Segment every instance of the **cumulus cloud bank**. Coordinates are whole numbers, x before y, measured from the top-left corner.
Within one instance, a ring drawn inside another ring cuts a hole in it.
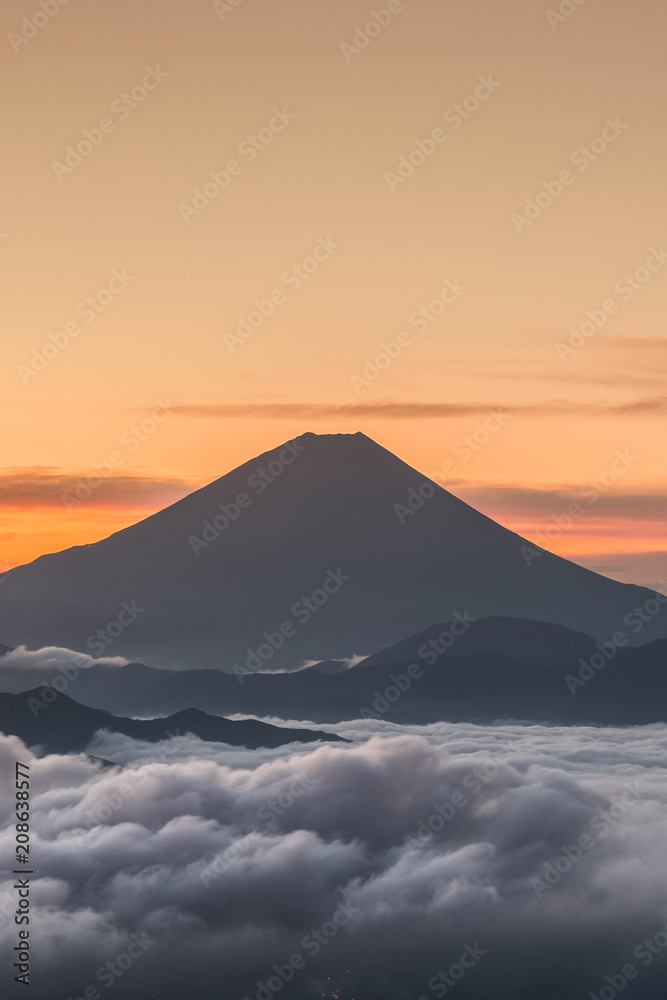
[[[83,756],[33,758],[14,737],[0,737],[2,859],[12,852],[14,760],[32,758],[34,871],[31,925],[35,961],[33,998],[87,998],[86,989],[127,998],[214,1000],[308,1000],[321,995],[346,1000],[431,1000],[450,994],[465,1000],[490,997],[550,1000],[615,996],[623,978],[643,1000],[662,997],[667,923],[667,798],[665,725],[623,730],[439,724],[410,732],[380,723],[348,723],[336,729],[355,744],[250,753],[211,744],[202,760],[199,742],[186,737],[151,747],[106,734],[89,750],[115,754],[130,766],[105,768]],[[6,955],[16,943],[11,866],[0,871],[0,945]]]

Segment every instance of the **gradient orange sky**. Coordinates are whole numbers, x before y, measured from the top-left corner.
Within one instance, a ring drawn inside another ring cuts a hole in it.
[[[62,547],[95,540],[148,514],[266,449],[303,432],[362,431],[500,522],[573,559],[623,580],[653,584],[667,575],[664,444],[667,356],[662,322],[667,286],[664,101],[666,8],[659,0],[587,0],[560,21],[546,15],[560,6],[531,0],[392,0],[390,22],[360,35],[375,10],[385,22],[386,0],[193,2],[161,0],[70,1],[49,18],[35,0],[6,0],[0,12],[4,49],[0,80],[6,96],[0,238],[4,427],[0,480],[0,571]],[[274,312],[240,344],[225,336],[274,292]],[[385,371],[361,384],[365,365],[404,331],[410,334]],[[234,160],[226,188],[192,213],[194,191]],[[111,466],[81,504],[62,500],[106,462]],[[90,154],[68,169],[64,157],[105,120]],[[590,316],[601,325],[573,351],[558,350]],[[116,292],[91,323],[84,303],[111,283]],[[430,306],[448,282],[460,291],[435,317]],[[562,528],[568,504],[583,501],[584,513]],[[170,408],[165,420],[150,423],[160,401]],[[318,245],[321,260],[294,272]],[[261,134],[253,153],[242,143]]]

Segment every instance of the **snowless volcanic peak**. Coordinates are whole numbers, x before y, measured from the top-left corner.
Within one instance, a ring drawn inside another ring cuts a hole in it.
[[[294,669],[306,661],[370,654],[434,623],[459,615],[523,618],[555,623],[605,639],[623,628],[627,615],[656,597],[649,591],[610,580],[538,548],[456,498],[362,433],[325,435],[307,433],[253,459],[160,512],[97,543],[46,556],[13,571],[0,591],[0,636],[5,643],[65,646],[98,655],[120,655],[171,668],[218,667],[229,670]],[[636,637],[628,630],[630,642],[644,643],[667,634],[667,616],[660,609]]]

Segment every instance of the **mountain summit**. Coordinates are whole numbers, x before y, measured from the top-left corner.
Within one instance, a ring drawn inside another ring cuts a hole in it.
[[[667,613],[647,614],[637,633],[632,610],[656,600],[651,591],[613,581],[536,547],[464,503],[363,434],[317,435],[309,432],[254,459],[162,511],[99,542],[48,555],[13,570],[0,590],[0,637],[11,644],[60,645],[101,656],[122,655],[156,665],[183,669],[215,666],[239,672],[296,668],[304,662],[369,654],[437,621],[503,616],[553,622],[606,639],[623,630],[632,644],[667,636]]]

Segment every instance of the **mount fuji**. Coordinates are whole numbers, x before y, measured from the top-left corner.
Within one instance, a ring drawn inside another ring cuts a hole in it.
[[[293,670],[307,663],[370,655],[440,621],[506,617],[552,622],[605,640],[625,629],[631,644],[667,637],[667,614],[663,607],[644,616],[639,634],[626,627],[636,609],[658,604],[652,591],[610,580],[536,546],[467,505],[361,433],[332,435],[305,434],[248,462],[169,507],[101,541],[44,556],[11,571],[0,590],[0,640],[13,645],[60,646],[97,656],[122,656],[154,666],[182,669],[216,667],[235,672]]]

